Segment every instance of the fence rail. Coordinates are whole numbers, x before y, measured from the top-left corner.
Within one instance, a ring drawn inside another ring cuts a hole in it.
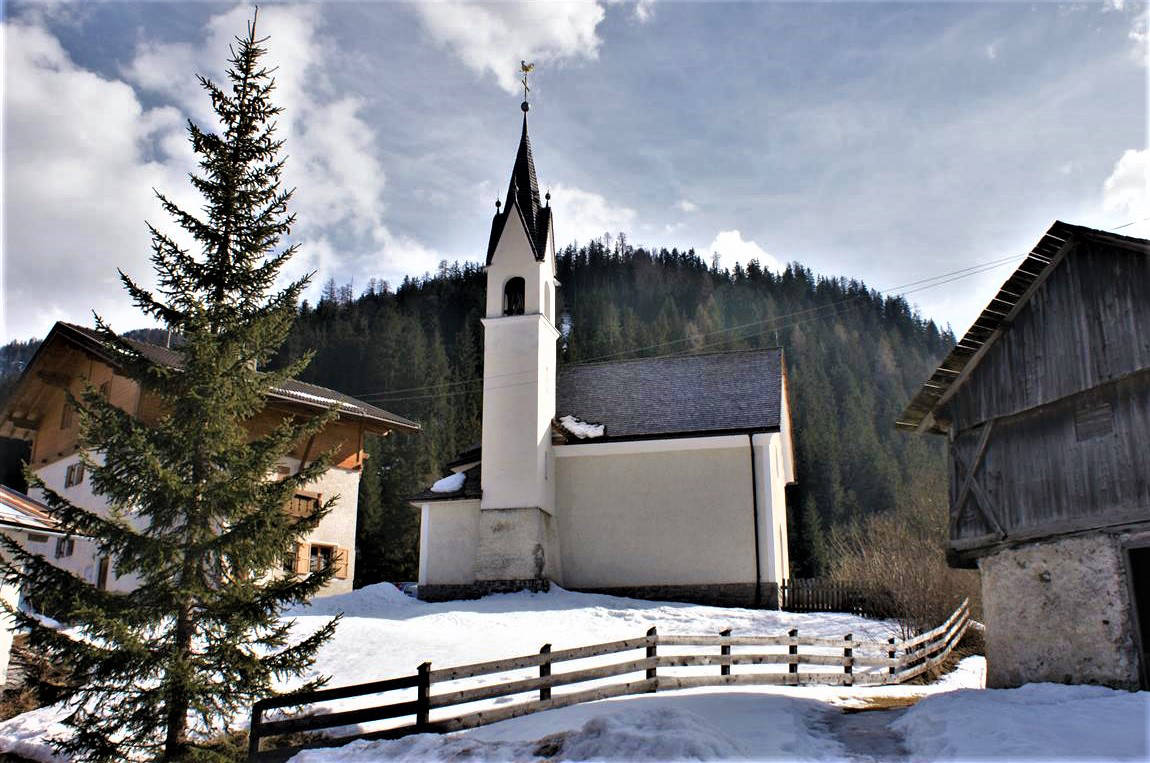
[[[893,598],[889,591],[832,580],[817,578],[805,579],[786,579],[780,585],[780,605],[783,610],[794,612],[840,612],[879,618],[893,617],[896,613]]]
[[[339,728],[395,718],[413,718],[409,724],[371,733],[324,739],[325,746],[362,738],[394,738],[413,733],[463,730],[536,712],[618,696],[686,688],[735,685],[871,685],[904,683],[940,664],[959,642],[969,625],[969,601],[965,601],[942,625],[904,642],[891,638],[884,642],[854,639],[852,633],[840,638],[800,636],[797,628],[779,636],[733,636],[728,628],[717,635],[659,635],[653,627],[642,637],[555,651],[547,643],[535,654],[434,670],[425,662],[414,675],[343,687],[280,696],[259,701],[252,708],[248,757],[259,758],[261,740],[271,736]],[[264,716],[271,710],[395,692],[410,692],[415,688],[415,698],[337,712],[319,713],[268,720]],[[528,701],[431,720],[431,711],[526,693],[536,696]],[[433,685],[523,670],[537,667],[537,677],[510,676],[490,685],[462,687],[432,695]],[[643,649],[643,657],[553,674],[555,664],[629,652]],[[645,678],[553,695],[551,689],[642,672]],[[732,672],[732,666],[786,666],[786,672]],[[718,649],[717,653],[659,654],[659,647]],[[659,674],[661,669],[715,668],[719,670],[690,675]],[[748,649],[756,647],[786,647],[786,652],[731,652],[732,648]]]

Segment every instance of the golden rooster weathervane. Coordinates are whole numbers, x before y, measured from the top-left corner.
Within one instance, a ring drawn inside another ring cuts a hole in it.
[[[521,60],[520,71],[522,75],[522,83],[524,90],[524,105],[526,105],[528,101],[528,94],[530,90],[528,83],[528,76],[535,68],[535,63],[528,63],[524,60]]]

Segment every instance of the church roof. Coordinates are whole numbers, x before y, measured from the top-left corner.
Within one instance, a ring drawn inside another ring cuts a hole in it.
[[[560,369],[557,384],[557,418],[570,414],[581,421],[605,426],[603,439],[633,439],[726,432],[776,430],[780,428],[783,387],[782,349],[773,349],[628,360],[575,365]]]
[[[481,477],[481,466],[477,464],[463,472],[464,480],[458,489],[451,491],[436,491],[428,488],[417,494],[409,497],[407,500],[412,503],[425,503],[441,501],[479,499],[483,496],[480,483]]]
[[[490,266],[495,251],[513,207],[528,234],[528,238],[536,260],[542,261],[546,254],[551,222],[551,209],[542,205],[527,125],[527,116],[524,112],[521,137],[503,208],[493,218],[486,263]]]

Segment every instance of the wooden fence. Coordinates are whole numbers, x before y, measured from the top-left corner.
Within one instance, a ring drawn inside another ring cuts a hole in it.
[[[332,747],[356,739],[395,738],[414,733],[458,731],[550,709],[614,697],[675,689],[735,685],[875,685],[903,683],[942,663],[961,639],[969,624],[969,604],[966,600],[943,624],[910,640],[857,641],[848,633],[842,639],[800,636],[797,628],[779,636],[733,636],[728,628],[717,635],[659,635],[653,627],[642,637],[555,651],[546,643],[537,654],[434,670],[424,662],[413,675],[349,686],[267,698],[252,706],[248,757],[260,757],[260,741],[269,737],[353,726],[387,719],[412,718],[410,723],[381,731],[324,738],[320,744]],[[396,692],[406,695],[398,701],[342,711],[266,719],[269,710]],[[432,711],[531,692],[528,701],[431,719]],[[554,664],[641,650],[642,656],[615,663],[553,674]],[[433,686],[535,668],[537,677],[507,676],[495,683],[432,693]],[[551,689],[631,674],[642,674],[642,678],[556,694]],[[732,672],[733,666],[786,666],[785,672]],[[697,652],[660,654],[659,647],[698,648]],[[709,668],[689,675],[667,673],[666,669]],[[732,648],[757,650],[733,653]]]
[[[780,606],[784,611],[797,612],[841,612],[876,618],[891,618],[897,615],[895,604],[891,592],[825,579],[787,579],[780,584]]]

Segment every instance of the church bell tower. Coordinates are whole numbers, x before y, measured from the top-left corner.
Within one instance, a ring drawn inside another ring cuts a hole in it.
[[[555,413],[557,345],[555,256],[550,194],[541,202],[527,126],[526,74],[530,67],[524,65],[524,92],[522,132],[506,197],[493,218],[486,261],[487,289],[484,329],[484,376],[482,422],[481,503],[476,579],[490,591],[542,587],[547,580],[562,581],[555,512],[555,479],[551,448],[551,426]]]

